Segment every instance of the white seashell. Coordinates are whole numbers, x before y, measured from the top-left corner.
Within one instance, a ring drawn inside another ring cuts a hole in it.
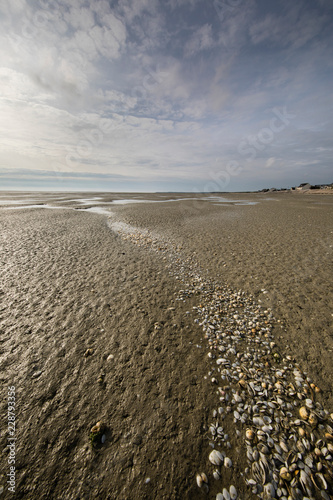
[[[255,426],[262,427],[264,424],[264,422],[262,418],[260,417],[253,417],[253,423]]]
[[[227,489],[225,487],[223,490],[223,499],[226,500],[230,500],[230,495]]]
[[[202,478],[200,474],[197,474],[196,477],[196,481],[199,488],[201,488],[203,484],[203,482]]]
[[[213,450],[210,454],[209,457],[209,461],[213,464],[218,466],[222,464],[224,459],[223,455],[218,451],[217,450]]]
[[[272,483],[267,483],[264,487],[264,493],[266,496],[266,498],[275,498],[275,489]]]
[[[273,428],[269,425],[265,425],[262,427],[262,431],[266,433],[270,433],[270,432],[272,429]]]
[[[238,403],[242,402],[242,398],[236,393],[234,396],[235,401]]]
[[[106,439],[106,435],[104,433],[101,438],[101,443],[104,444]]]
[[[321,450],[322,453],[324,457],[327,455],[328,455],[328,449],[325,447],[324,446]]]
[[[232,461],[229,457],[225,457],[224,460],[224,466],[228,468],[231,468],[232,466]]]
[[[220,480],[221,476],[220,472],[217,470],[216,469],[213,473],[213,476],[215,480]]]
[[[203,471],[201,474],[202,481],[207,484],[208,484],[208,480],[207,476]]]
[[[224,500],[223,494],[222,493],[218,493],[216,497],[216,500]]]
[[[288,453],[289,449],[288,451],[288,448],[284,442],[284,441],[281,440],[279,444],[283,451],[287,453]]]
[[[237,491],[236,489],[232,484],[229,489],[230,495],[231,500],[236,500],[237,498]]]
[[[214,436],[216,435],[216,430],[215,426],[211,425],[209,429],[210,433]]]
[[[246,438],[251,441],[252,440],[254,439],[255,435],[254,431],[251,429],[247,429],[246,432]]]

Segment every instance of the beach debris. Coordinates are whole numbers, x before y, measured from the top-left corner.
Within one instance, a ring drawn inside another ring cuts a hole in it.
[[[92,355],[94,351],[93,350],[92,348],[88,348],[85,352],[84,355],[86,358]]]

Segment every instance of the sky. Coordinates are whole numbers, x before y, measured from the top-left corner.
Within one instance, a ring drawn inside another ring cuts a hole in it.
[[[333,182],[333,0],[176,0],[0,0],[0,190],[155,192],[159,191],[200,192],[223,191],[245,191],[296,186],[304,182],[319,184]]]

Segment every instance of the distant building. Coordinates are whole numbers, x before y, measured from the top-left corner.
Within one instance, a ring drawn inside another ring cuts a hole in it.
[[[311,184],[307,183],[303,183],[299,185],[300,186],[296,188],[296,190],[301,191],[303,191],[311,189]]]

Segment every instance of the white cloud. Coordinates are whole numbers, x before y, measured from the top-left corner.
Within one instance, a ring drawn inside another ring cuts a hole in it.
[[[186,44],[184,51],[186,56],[192,56],[197,53],[211,48],[214,46],[214,42],[212,32],[212,25],[206,24],[196,30]]]

